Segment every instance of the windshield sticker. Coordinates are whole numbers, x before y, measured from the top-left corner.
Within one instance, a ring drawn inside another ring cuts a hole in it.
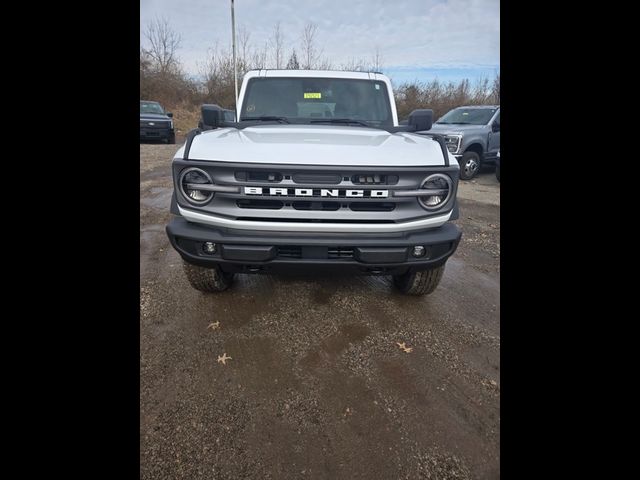
[[[321,99],[321,93],[317,92],[319,93],[304,93],[304,99]]]
[[[251,104],[247,106],[246,111],[249,112],[253,112],[255,109],[255,105]]]
[[[376,90],[380,90],[380,86],[379,84],[375,84],[375,88]]]
[[[469,115],[469,112],[463,112],[462,115]]]

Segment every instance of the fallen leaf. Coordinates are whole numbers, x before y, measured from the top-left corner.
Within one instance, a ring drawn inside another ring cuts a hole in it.
[[[226,360],[229,360],[233,358],[231,357],[226,355],[226,351],[224,354],[223,352],[223,356],[218,356],[217,361],[219,363],[223,363],[221,364],[226,365]]]
[[[407,347],[405,343],[406,342],[399,343],[401,342],[396,342],[396,343],[399,347],[401,349],[406,353],[410,353],[412,351],[412,347]]]
[[[207,330],[208,329],[210,328],[214,330],[220,327],[220,322],[218,321],[211,323],[207,326]]]

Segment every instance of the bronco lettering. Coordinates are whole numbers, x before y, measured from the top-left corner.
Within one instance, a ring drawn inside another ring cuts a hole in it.
[[[252,187],[244,186],[244,195],[290,196],[323,197],[342,197],[387,198],[388,196],[388,190],[364,190],[360,189],[356,190],[344,189],[326,189],[294,188],[280,188],[258,187]]]

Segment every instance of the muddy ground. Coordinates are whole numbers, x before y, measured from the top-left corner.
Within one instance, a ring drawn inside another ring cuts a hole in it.
[[[179,145],[140,145],[140,270],[141,292],[140,344],[140,457],[141,479],[499,479],[500,402],[499,186],[491,169],[460,187],[460,220],[463,237],[438,289],[430,296],[419,298],[403,296],[393,290],[387,277],[267,276],[241,276],[227,293],[207,295],[192,289],[185,279],[178,254],[170,246],[163,229],[168,220],[171,191],[170,160]],[[396,344],[402,341],[413,350],[406,354]],[[224,365],[216,360],[225,353],[232,358]]]

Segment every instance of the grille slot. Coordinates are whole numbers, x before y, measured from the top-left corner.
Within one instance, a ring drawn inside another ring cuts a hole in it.
[[[393,185],[398,183],[399,177],[395,175],[384,175],[376,174],[370,173],[372,174],[357,174],[352,176],[351,179],[352,183],[358,185]]]
[[[340,184],[342,180],[342,175],[336,174],[331,174],[302,173],[298,174],[294,174],[292,178],[295,183],[308,184]]]
[[[343,258],[353,258],[354,254],[354,249],[351,247],[328,247],[328,258],[332,259]]]
[[[242,182],[262,182],[277,183],[281,182],[283,178],[282,174],[278,172],[256,171],[241,171],[234,174],[236,180]]]
[[[396,208],[396,204],[392,202],[352,202],[349,206],[352,211],[357,211],[361,212],[370,211],[392,211]]]
[[[284,207],[284,202],[276,200],[249,199],[248,199],[237,200],[237,205],[239,208],[256,209],[280,209]]]
[[[278,257],[289,258],[301,258],[302,254],[302,250],[300,246],[277,246],[277,253]]]
[[[340,207],[340,202],[323,202],[301,201],[296,201],[291,204],[295,210],[320,211],[337,211]]]

